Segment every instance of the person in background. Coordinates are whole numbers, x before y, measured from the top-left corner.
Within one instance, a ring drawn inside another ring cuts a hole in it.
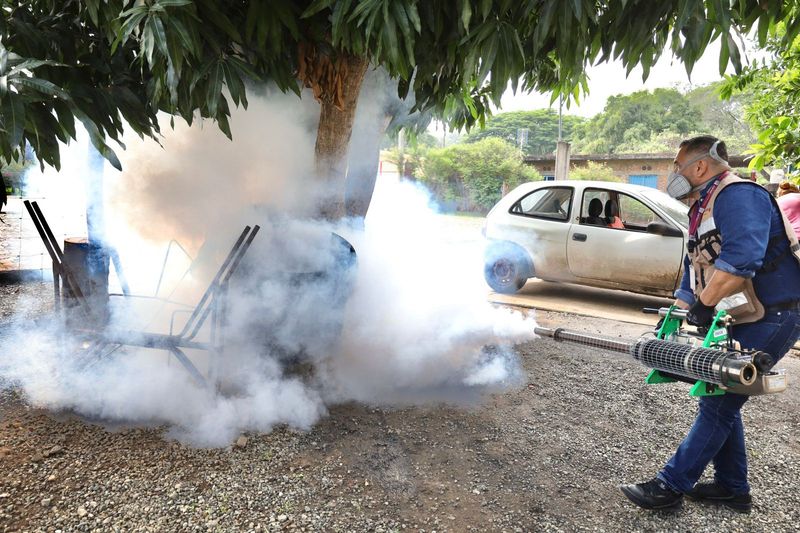
[[[796,185],[787,180],[780,183],[777,193],[777,197],[781,197],[788,194],[800,192],[800,188]]]
[[[796,235],[800,235],[800,193],[800,188],[788,181],[780,182],[777,194],[777,201],[782,211],[786,216],[795,232]]]

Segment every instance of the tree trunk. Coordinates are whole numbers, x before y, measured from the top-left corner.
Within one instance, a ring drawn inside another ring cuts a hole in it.
[[[320,195],[318,199],[317,213],[327,220],[336,220],[345,215],[345,183],[348,149],[361,85],[369,62],[366,57],[344,56],[341,75],[342,83],[342,93],[341,109],[337,107],[331,98],[323,98],[321,102],[321,111],[315,148],[315,166]]]

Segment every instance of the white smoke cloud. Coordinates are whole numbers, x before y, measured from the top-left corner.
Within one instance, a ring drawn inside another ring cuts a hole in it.
[[[164,352],[111,346],[98,356],[88,357],[82,341],[54,320],[39,327],[6,328],[0,351],[0,386],[19,388],[31,404],[57,410],[66,409],[99,421],[168,425],[168,436],[199,446],[225,446],[243,431],[267,432],[277,424],[309,429],[334,402],[353,400],[381,404],[476,400],[484,393],[520,383],[520,370],[511,344],[533,338],[533,319],[488,304],[482,274],[482,244],[477,234],[456,230],[431,208],[429,195],[415,184],[391,179],[380,179],[363,231],[348,221],[332,226],[306,217],[315,203],[310,190],[316,105],[292,96],[271,96],[269,100],[252,101],[248,111],[235,111],[231,122],[235,142],[229,142],[211,123],[165,129],[161,144],[126,139],[128,150],[121,155],[124,173],[106,173],[108,237],[120,252],[127,276],[152,293],[169,239],[176,238],[196,259],[187,273],[188,259],[172,257],[159,295],[195,303],[245,223],[263,226],[231,286],[225,316],[225,354],[216,362],[200,351],[186,351],[199,370],[212,375],[217,387],[200,388],[180,364]],[[167,333],[173,306],[143,306],[138,301],[119,307],[112,317],[113,328]],[[351,241],[357,252],[357,267],[334,274],[331,266],[350,257],[344,244],[332,231]],[[202,341],[210,334],[207,326],[197,337]],[[312,361],[313,371],[296,364]]]

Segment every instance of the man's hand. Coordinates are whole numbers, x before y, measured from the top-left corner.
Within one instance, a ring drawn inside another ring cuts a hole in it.
[[[688,310],[686,319],[688,323],[700,327],[704,327],[706,328],[710,326],[715,315],[715,307],[703,304],[700,298],[697,298],[695,302]]]

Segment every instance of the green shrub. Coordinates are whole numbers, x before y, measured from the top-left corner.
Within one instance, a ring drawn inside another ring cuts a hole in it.
[[[453,145],[449,147],[429,150],[423,159],[416,176],[431,189],[438,200],[447,207],[461,211],[487,212],[507,191],[524,182],[542,179],[540,174],[523,163],[520,151],[507,142],[495,137],[490,137],[474,143]]]
[[[587,166],[571,169],[570,170],[568,179],[573,180],[609,181],[614,182],[624,182],[625,180],[617,176],[609,166],[603,163],[599,163],[591,161],[587,161]]]

